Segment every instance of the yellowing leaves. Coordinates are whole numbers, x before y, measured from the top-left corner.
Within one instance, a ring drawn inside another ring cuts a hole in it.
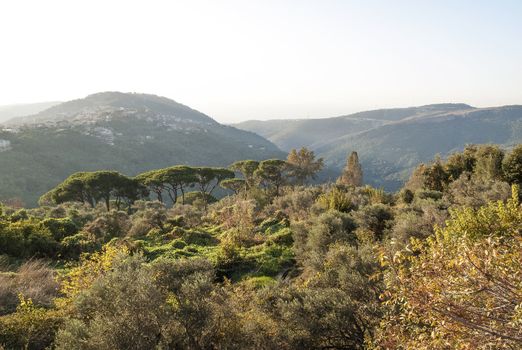
[[[61,287],[61,293],[65,296],[56,302],[60,305],[65,305],[76,296],[80,292],[89,288],[99,276],[110,270],[116,258],[124,254],[128,254],[127,248],[123,247],[117,247],[109,245],[105,245],[102,251],[91,254],[91,255],[82,257],[80,265],[71,269],[64,277]]]
[[[476,210],[465,208],[453,210],[445,228],[437,228],[435,235],[424,241],[411,241],[416,254],[410,254],[407,260],[395,259],[387,260],[390,265],[389,271],[400,271],[396,279],[386,277],[388,304],[394,306],[382,324],[377,336],[378,343],[384,344],[392,339],[405,348],[418,348],[441,349],[447,348],[466,349],[517,348],[522,347],[522,249],[522,238],[520,234],[522,223],[522,211],[518,201],[518,188],[513,186],[513,197],[506,203],[491,203]]]

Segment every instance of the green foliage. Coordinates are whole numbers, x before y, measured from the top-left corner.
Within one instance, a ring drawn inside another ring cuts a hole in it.
[[[218,200],[213,196],[212,195],[205,193],[197,192],[193,191],[195,192],[189,192],[185,194],[184,204],[195,205],[205,205],[206,203],[210,204],[215,202]]]
[[[317,207],[315,204],[318,199],[323,193],[323,189],[318,187],[294,187],[290,188],[286,188],[283,194],[273,199],[272,204],[265,208],[266,212],[275,217],[279,216],[287,218],[293,221],[302,221],[307,219],[317,211]]]
[[[20,304],[15,313],[5,316],[0,316],[0,345],[6,349],[23,349],[34,350],[45,349],[53,343],[55,333],[62,322],[62,318],[60,314],[53,310],[48,310],[35,306],[31,299],[26,299],[20,294]]]
[[[230,167],[231,170],[237,171],[241,173],[245,181],[247,186],[247,190],[256,186],[257,180],[255,176],[255,172],[259,166],[259,162],[254,160],[244,160],[242,161],[238,161],[234,163]]]
[[[84,231],[96,241],[104,243],[115,237],[121,237],[127,235],[127,234],[131,228],[131,223],[128,215],[126,212],[113,210],[112,211],[99,214],[95,219],[84,226]]]
[[[378,265],[367,248],[360,250],[341,244],[334,244],[329,250],[318,270],[313,270],[302,282],[288,285],[281,284],[259,289],[254,298],[248,299],[248,305],[246,322],[250,329],[254,330],[250,335],[253,348],[275,348],[278,344],[290,349],[316,348],[363,349],[366,339],[371,337],[372,327],[379,318],[379,280],[367,277],[373,275]]]
[[[80,233],[70,236],[65,237],[61,242],[61,257],[68,259],[78,259],[82,254],[94,252],[96,250],[100,248],[100,244],[90,239],[86,232],[80,232]]]
[[[244,284],[248,286],[248,288],[258,289],[263,288],[270,287],[277,283],[275,279],[273,277],[265,276],[258,276],[256,277],[251,277],[245,280]]]
[[[355,234],[356,224],[350,215],[333,210],[322,214],[312,220],[306,225],[302,223],[293,226],[295,244],[294,248],[297,260],[302,264],[315,266],[323,264],[323,260],[325,255],[331,246],[338,243],[352,244],[356,244],[357,239]]]
[[[521,245],[519,228],[522,221],[522,213],[518,200],[518,188],[514,188],[513,198],[506,203],[491,203],[476,210],[464,207],[451,212],[452,216],[445,228],[437,228],[435,234],[424,241],[412,240],[413,255],[409,249],[392,257],[383,254],[382,263],[390,267],[387,278],[388,291],[386,304],[391,308],[381,324],[377,341],[382,347],[401,346],[408,348],[423,346],[431,348],[456,348],[497,349],[518,348],[522,343],[519,306],[522,301],[520,294],[522,285],[518,277],[520,273]]]
[[[344,190],[337,186],[334,186],[330,191],[326,193],[319,196],[318,201],[319,205],[320,205],[327,210],[334,210],[342,212],[349,212],[356,207],[352,204],[352,199],[348,191]]]
[[[382,204],[372,204],[374,205],[367,206],[358,211],[354,214],[355,220],[358,226],[358,233],[359,237],[374,240],[382,240],[387,230],[391,225],[393,218],[393,212],[389,206]]]
[[[286,156],[275,145],[258,135],[220,124],[203,114],[173,101],[156,96],[136,94],[117,94],[109,92],[62,104],[40,116],[43,124],[35,125],[32,117],[24,127],[16,127],[17,133],[0,130],[0,138],[11,141],[13,148],[0,154],[0,202],[18,198],[28,206],[35,207],[39,197],[75,172],[111,169],[133,176],[148,170],[162,168],[175,164],[188,164],[218,166],[226,166],[239,159],[264,159]],[[75,115],[75,118],[62,118],[63,115]],[[60,119],[59,123],[46,121]],[[107,95],[114,96],[107,99]]]
[[[156,197],[155,185],[164,202],[144,198],[126,203],[119,211],[116,194],[110,193],[110,208],[73,202],[31,209],[0,207],[0,348],[112,349],[142,348],[147,349],[300,349],[305,348],[358,349],[373,348],[466,349],[519,348],[521,321],[520,278],[520,230],[522,219],[517,186],[509,194],[509,184],[498,177],[500,150],[492,146],[469,146],[464,152],[419,168],[411,185],[394,195],[370,186],[288,186],[288,166],[281,160],[239,162],[232,167],[251,166],[242,179],[232,180],[230,169],[180,166],[149,171],[135,178]],[[227,182],[237,182],[240,192],[209,203],[209,194],[216,185],[226,186]],[[94,188],[109,189],[114,175],[93,176],[106,185],[87,181],[90,175],[79,176]],[[95,202],[104,202],[103,195],[91,190]],[[440,184],[440,192],[425,185]],[[44,257],[50,262],[36,261],[32,257]],[[168,208],[173,197],[178,202]],[[24,295],[19,307],[18,294]],[[246,177],[251,176],[251,188]]]
[[[26,258],[34,256],[45,257],[54,257],[59,251],[59,245],[48,228],[44,227],[34,220],[24,220],[13,222],[0,222],[0,254],[7,254],[16,257],[24,257]]]
[[[393,200],[392,196],[391,196],[382,189],[383,188],[377,189],[370,186],[365,186],[363,190],[363,192],[368,196],[370,204],[390,204]]]
[[[477,160],[475,156],[477,150],[476,146],[467,146],[463,152],[456,152],[449,156],[446,162],[446,172],[448,173],[450,180],[454,181],[458,179],[462,174],[467,173],[472,173],[475,167]]]
[[[260,162],[258,167],[254,173],[254,176],[259,179],[259,181],[263,187],[273,195],[277,196],[280,192],[280,188],[286,183],[287,179],[285,174],[288,169],[288,163],[282,160],[276,159],[263,160],[265,161]]]
[[[436,158],[433,164],[426,168],[423,174],[424,176],[424,184],[425,188],[433,191],[437,191],[442,192],[449,179],[449,177],[445,170],[440,158]]]
[[[89,289],[81,291],[74,301],[78,315],[66,321],[64,327],[57,333],[56,344],[56,349],[87,349],[91,348],[120,349],[138,348],[147,349],[153,348],[161,343],[163,339],[162,326],[167,318],[167,311],[163,306],[163,297],[155,285],[151,273],[142,265],[143,261],[139,256],[129,257],[121,256],[113,262],[113,267],[102,279],[95,282]],[[110,294],[110,298],[105,297]]]
[[[222,181],[226,179],[234,178],[235,175],[233,171],[225,168],[199,167],[195,169],[195,173],[196,183],[199,188],[201,193],[210,195],[218,184]]]
[[[94,207],[99,201],[105,204],[107,211],[110,211],[110,203],[111,199],[115,199],[118,210],[124,201],[128,207],[136,200],[147,195],[147,191],[137,180],[128,178],[118,172],[110,171],[98,171],[94,172],[82,172],[73,174],[63,182],[42,197],[40,202],[45,203],[49,201],[56,204],[60,204],[65,202],[76,201],[88,204]]]
[[[241,191],[245,189],[246,189],[246,182],[244,179],[234,178],[232,179],[226,179],[220,182],[220,186],[226,189],[233,191],[236,195]]]
[[[415,169],[408,183],[408,187],[412,190],[417,190],[421,188],[441,192],[447,189],[449,184],[461,178],[469,179],[474,178],[480,181],[498,181],[504,178],[505,166],[506,162],[503,163],[504,155],[504,151],[497,146],[491,145],[472,145],[466,147],[463,152],[459,152],[451,154],[445,162],[438,155],[432,163],[428,165],[422,164]]]
[[[289,166],[289,172],[288,176],[293,179],[297,184],[302,185],[310,178],[315,180],[317,172],[321,171],[324,166],[323,159],[321,158],[315,160],[315,156],[314,152],[309,150],[306,147],[302,147],[299,151],[292,149],[289,153],[287,157],[287,162]]]
[[[53,236],[55,240],[60,241],[65,238],[69,236],[75,235],[78,231],[78,227],[76,225],[71,219],[67,218],[59,218],[61,219],[53,218],[47,218],[40,223],[49,230]]]
[[[502,162],[504,157],[504,153],[498,146],[488,145],[483,145],[477,149],[475,156],[476,160],[474,172],[478,177],[486,179],[498,180],[503,177]]]
[[[223,180],[233,178],[235,173],[225,168],[197,167],[180,166],[174,166],[172,167],[149,171],[139,175],[136,178],[139,182],[148,187],[150,191],[156,194],[158,201],[163,202],[163,194],[166,193],[172,203],[178,202],[185,205],[185,192],[188,188],[192,188],[198,186],[203,196],[210,196],[215,187]]]
[[[465,175],[453,182],[448,187],[448,191],[444,194],[446,198],[456,205],[469,206],[469,207],[478,208],[485,205],[489,202],[498,200],[505,201],[511,197],[511,186],[507,183],[499,180],[479,178],[475,176],[469,177]]]
[[[503,162],[502,167],[504,174],[506,180],[511,184],[518,184],[518,185],[522,184],[522,145],[517,145],[506,157]]]

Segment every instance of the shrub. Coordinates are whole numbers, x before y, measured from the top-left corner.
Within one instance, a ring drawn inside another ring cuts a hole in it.
[[[285,189],[284,193],[281,196],[274,198],[272,204],[266,207],[265,210],[267,216],[274,216],[278,212],[284,212],[285,216],[294,221],[299,221],[306,220],[311,214],[313,207],[322,190],[318,187],[295,187],[293,188]]]
[[[505,201],[510,198],[511,192],[511,188],[509,184],[501,181],[473,176],[469,179],[467,175],[463,175],[454,182],[450,184],[445,198],[447,198],[451,203],[462,206],[469,206],[474,208],[478,208],[485,205],[491,201],[496,201],[500,200]]]
[[[14,312],[19,301],[19,294],[32,300],[38,306],[51,307],[54,298],[58,295],[58,284],[56,280],[56,273],[47,264],[40,260],[29,260],[21,265],[16,271],[0,273],[0,315]]]
[[[393,200],[393,196],[387,193],[381,188],[377,189],[370,186],[365,186],[363,189],[364,193],[368,196],[370,205],[371,204],[391,204]]]
[[[401,190],[399,194],[399,197],[402,203],[406,204],[410,204],[412,203],[414,198],[414,193],[409,189],[405,188]]]
[[[191,229],[193,230],[184,230],[182,237],[186,244],[193,244],[203,246],[214,244],[215,244],[217,240],[210,234],[206,232],[202,231],[195,230]]]
[[[78,232],[78,228],[73,221],[68,218],[47,218],[40,223],[45,227],[51,232],[53,236],[56,241],[61,241],[63,238],[74,235]]]
[[[521,276],[522,244],[519,229],[522,223],[522,211],[518,201],[518,194],[516,190],[508,203],[492,202],[478,209],[466,208],[454,210],[446,228],[438,228],[435,234],[424,241],[416,240],[411,249],[392,256],[382,256],[382,263],[388,267],[386,275],[388,312],[380,327],[377,337],[377,344],[385,348],[401,347],[408,348],[446,348],[503,349],[520,348],[522,344],[522,315],[519,310],[522,302],[522,287]]]
[[[0,254],[7,254],[16,257],[54,257],[59,251],[59,245],[51,233],[47,228],[41,226],[37,221],[31,220],[22,220],[14,222],[0,222]]]
[[[291,229],[287,227],[283,227],[273,233],[270,234],[267,238],[267,243],[271,242],[275,244],[286,246],[291,246],[294,241],[293,238],[293,234]]]
[[[209,215],[215,223],[220,224],[224,230],[234,229],[243,233],[247,234],[253,230],[255,215],[257,214],[254,200],[245,200],[237,196],[229,196],[209,208]]]
[[[443,195],[443,193],[439,191],[432,190],[428,190],[420,189],[422,190],[417,190],[415,194],[415,197],[421,199],[431,199],[435,201],[442,199]]]
[[[48,310],[35,306],[31,299],[26,299],[20,295],[20,304],[17,308],[16,312],[9,315],[0,317],[0,346],[4,346],[7,349],[19,349],[38,350],[48,348],[52,344],[55,334],[63,319],[58,312],[53,310]]]
[[[326,193],[319,196],[317,201],[324,209],[329,210],[335,210],[341,212],[348,212],[354,209],[355,207],[352,202],[350,194],[339,187],[336,186]]]
[[[424,239],[428,237],[434,233],[434,226],[437,225],[442,226],[446,218],[446,210],[439,210],[435,207],[431,206],[424,206],[422,211],[420,210],[406,210],[399,213],[395,218],[395,222],[390,234],[390,238],[393,240],[394,248],[393,246],[394,251],[402,249],[409,243],[411,238]]]
[[[164,304],[164,297],[155,284],[150,270],[144,266],[144,260],[138,255],[130,256],[120,255],[113,262],[112,269],[105,274],[88,288],[81,291],[75,298],[75,309],[79,313],[65,322],[64,326],[58,333],[56,339],[56,349],[91,349],[95,348],[110,349],[151,349],[161,345],[165,341],[169,331],[169,327],[164,327],[167,322],[168,311]]]
[[[323,263],[324,256],[331,245],[341,242],[348,244],[355,244],[357,239],[354,232],[356,227],[355,222],[350,215],[336,211],[329,211],[313,219],[307,225],[301,224],[296,224],[292,225],[292,230],[294,234],[294,248],[297,259],[305,266],[311,265],[315,266]]]
[[[155,228],[164,231],[167,220],[168,219],[167,210],[164,204],[158,201],[154,201],[150,202],[146,201],[138,201],[134,204],[133,209],[135,212],[132,216],[132,226],[129,231],[129,236],[142,236],[148,233],[151,229]]]
[[[61,257],[68,259],[78,259],[82,253],[89,253],[93,252],[101,246],[98,243],[89,238],[89,235],[83,231],[76,234],[65,238],[60,242],[61,248]]]
[[[358,226],[358,231],[365,231],[369,232],[374,240],[382,240],[386,230],[392,225],[393,214],[391,209],[389,206],[382,204],[376,204],[367,206],[354,213],[354,217]]]
[[[122,237],[126,235],[130,229],[132,224],[126,212],[112,210],[111,211],[100,214],[96,219],[85,226],[84,231],[90,234],[92,238],[102,242],[106,242],[115,237]]]
[[[183,205],[177,204],[167,211],[169,217],[176,217],[179,219],[181,218],[184,225],[190,227],[195,227],[201,224],[203,220],[203,213],[202,209],[191,205]]]

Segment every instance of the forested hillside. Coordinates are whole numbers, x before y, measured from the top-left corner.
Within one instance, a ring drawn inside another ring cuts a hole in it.
[[[284,155],[275,145],[255,134],[220,124],[204,114],[166,98],[151,95],[108,92],[91,95],[86,98],[63,103],[32,116],[14,119],[0,130],[0,200],[21,201],[30,206],[35,205],[39,197],[74,172],[113,169],[131,176],[146,170],[164,167],[174,164],[184,164],[214,166],[227,166],[239,159],[265,159]]]
[[[522,106],[510,106],[490,108],[476,108],[463,104],[439,104],[419,107],[380,110],[364,112],[341,117],[318,119],[253,121],[240,123],[237,127],[258,133],[273,142],[284,150],[306,146],[312,148],[317,154],[325,159],[325,163],[334,169],[342,169],[347,151],[358,151],[365,171],[368,183],[378,187],[383,186],[390,191],[400,188],[411,172],[421,162],[427,162],[437,154],[445,156],[453,152],[462,150],[467,144],[480,143],[492,143],[510,147],[522,141]]]
[[[393,193],[364,184],[364,171],[355,152],[351,153],[337,182],[310,186],[310,180],[324,167],[323,161],[308,149],[292,150],[285,159],[241,160],[226,168],[179,164],[163,168],[152,168],[132,178],[112,170],[73,173],[40,198],[40,206],[32,209],[0,205],[0,349],[403,349],[518,349],[522,347],[522,210],[519,187],[522,182],[522,144],[509,150],[493,145],[472,145],[443,159],[438,157],[417,167],[403,188]],[[219,186],[229,194],[218,201],[212,195]]]

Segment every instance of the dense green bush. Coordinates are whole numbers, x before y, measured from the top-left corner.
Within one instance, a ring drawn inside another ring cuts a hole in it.
[[[54,238],[50,230],[42,226],[39,222],[31,220],[21,220],[13,222],[0,222],[0,254],[7,254],[16,257],[20,257],[24,258],[36,256],[43,257],[55,257],[59,251],[59,244]]]
[[[47,218],[42,221],[41,224],[48,229],[52,234],[55,240],[60,241],[66,237],[74,235],[78,232],[78,228],[72,220],[68,218]]]
[[[0,317],[0,344],[6,349],[17,349],[40,350],[45,349],[53,344],[56,331],[61,324],[63,320],[59,312],[34,306],[31,300],[20,297],[20,304],[15,313]]]

